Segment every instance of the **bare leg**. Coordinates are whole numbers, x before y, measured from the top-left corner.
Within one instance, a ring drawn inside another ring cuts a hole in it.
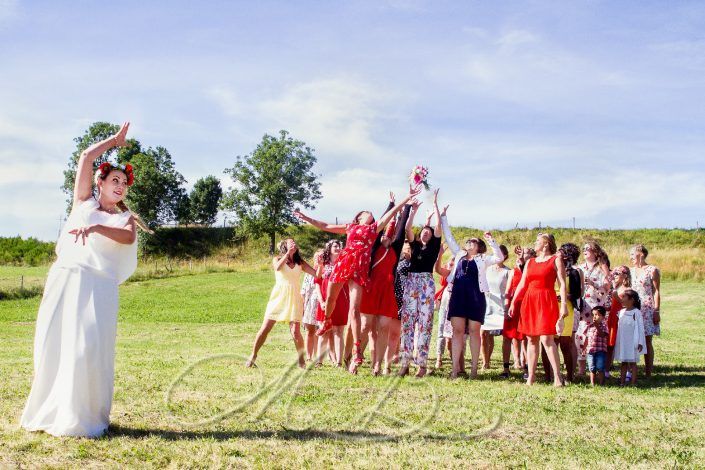
[[[653,336],[649,335],[650,336],[646,336],[646,342],[647,352],[644,357],[645,365],[644,372],[645,370],[645,378],[649,379],[651,377],[653,368],[654,360]]]
[[[477,374],[480,353],[481,333],[481,323],[471,320],[469,322],[469,338],[471,357],[471,378],[476,378]]]
[[[480,348],[482,359],[482,369],[489,369],[489,358],[487,348],[488,350],[488,331],[484,330],[481,330],[480,341]]]
[[[376,375],[379,373],[379,367],[375,365],[378,364],[378,352],[380,352],[378,345],[378,334],[379,316],[366,314],[361,314],[362,325],[361,332],[362,342],[361,347],[363,352],[367,343],[370,345],[370,353],[371,363],[373,370],[373,374]]]
[[[564,386],[561,380],[559,355],[558,352],[558,348],[555,343],[553,335],[543,335],[541,338],[541,342],[546,350],[552,370],[554,386],[559,387]]]
[[[452,366],[451,378],[457,378],[463,368],[461,362],[463,359],[462,350],[464,346],[465,338],[465,331],[466,319],[459,317],[451,317],[450,320],[453,331],[451,352],[451,356],[453,367]]]
[[[335,358],[335,362],[338,367],[342,367],[343,363],[343,358],[345,343],[344,338],[344,334],[345,326],[334,326],[331,331],[331,336],[333,343],[334,354]]]
[[[360,348],[361,332],[360,304],[362,298],[363,288],[355,282],[351,280],[348,283],[350,294],[350,308],[349,313],[350,325],[352,332],[353,347],[358,350],[353,352],[353,359],[350,364],[349,371],[354,374],[357,372],[358,364],[362,356],[362,352]]]
[[[317,338],[315,334],[316,329],[315,325],[305,324],[306,334],[306,349],[307,361],[313,360],[316,356],[317,350]]]
[[[575,366],[572,354],[571,342],[572,343],[571,337],[567,336],[559,336],[559,344],[561,352],[562,353],[566,371],[568,381],[573,383],[574,377],[574,370]]]
[[[512,353],[513,345],[514,340],[504,337],[503,336],[502,345],[503,374],[504,377],[509,377],[510,372],[509,368],[511,353]],[[516,367],[516,361],[515,364]]]
[[[544,370],[544,380],[549,384],[553,377],[552,376],[550,361],[546,349],[543,347],[541,347],[541,358],[542,366]]]
[[[258,352],[266,340],[269,333],[273,327],[277,322],[274,320],[264,319],[260,329],[257,334],[255,340],[250,358],[246,362],[246,367],[254,367]]]
[[[626,384],[626,374],[628,366],[628,364],[624,362],[622,362],[620,366],[620,385],[623,386]]]
[[[353,342],[351,320],[352,319],[348,318],[348,324],[346,329],[345,327],[344,336],[345,340],[344,344],[344,348],[343,361],[347,368],[349,364],[351,359],[352,354]]]
[[[520,369],[523,367],[522,360],[522,341],[515,339],[511,339],[511,349],[513,357],[514,363],[514,369]],[[507,357],[507,362],[509,359]]]
[[[298,354],[298,363],[300,368],[305,368],[306,363],[304,355],[305,351],[303,338],[301,334],[299,322],[289,322],[290,332]]]
[[[528,374],[527,385],[533,385],[535,381],[535,377],[538,360],[539,351],[540,345],[540,336],[531,336],[526,339],[528,340],[527,347],[527,356]]]
[[[390,318],[388,324],[389,331],[387,340],[387,344],[385,358],[385,373],[389,373],[395,356],[397,355],[400,344],[401,327],[401,323],[399,319]]]
[[[630,365],[632,372],[632,376],[630,384],[632,385],[636,385],[637,381],[638,368],[636,362],[630,364]]]

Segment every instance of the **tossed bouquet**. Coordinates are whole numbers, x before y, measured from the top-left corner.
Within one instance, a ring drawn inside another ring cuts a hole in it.
[[[412,170],[408,180],[415,186],[422,184],[426,190],[430,189],[427,179],[428,175],[428,168],[420,165],[416,165]]]

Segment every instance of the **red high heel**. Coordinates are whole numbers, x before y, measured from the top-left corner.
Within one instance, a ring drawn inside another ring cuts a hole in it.
[[[326,334],[333,327],[332,322],[330,318],[326,318],[321,327],[316,331],[316,335],[318,336],[322,336]]]

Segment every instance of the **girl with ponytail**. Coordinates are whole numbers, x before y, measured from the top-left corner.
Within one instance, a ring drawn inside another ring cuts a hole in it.
[[[118,286],[134,272],[137,262],[136,225],[140,223],[123,203],[134,178],[131,165],[117,166],[106,162],[101,165],[96,176],[98,195],[94,199],[92,174],[95,160],[105,152],[115,147],[124,146],[129,123],[125,123],[116,135],[88,147],[79,158],[71,213],[56,245],[57,259],[49,272],[37,318],[34,348],[34,377],[30,393],[21,419],[21,426],[30,431],[43,431],[56,436],[74,436],[97,437],[107,431],[113,392],[115,343],[118,306]]]

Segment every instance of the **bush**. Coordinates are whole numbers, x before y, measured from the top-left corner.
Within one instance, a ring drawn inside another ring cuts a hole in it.
[[[55,255],[54,251],[55,245],[54,243],[40,241],[34,238],[29,238],[25,240],[18,236],[16,237],[0,237],[0,264],[13,265],[27,265],[34,266],[46,264],[54,259]]]

